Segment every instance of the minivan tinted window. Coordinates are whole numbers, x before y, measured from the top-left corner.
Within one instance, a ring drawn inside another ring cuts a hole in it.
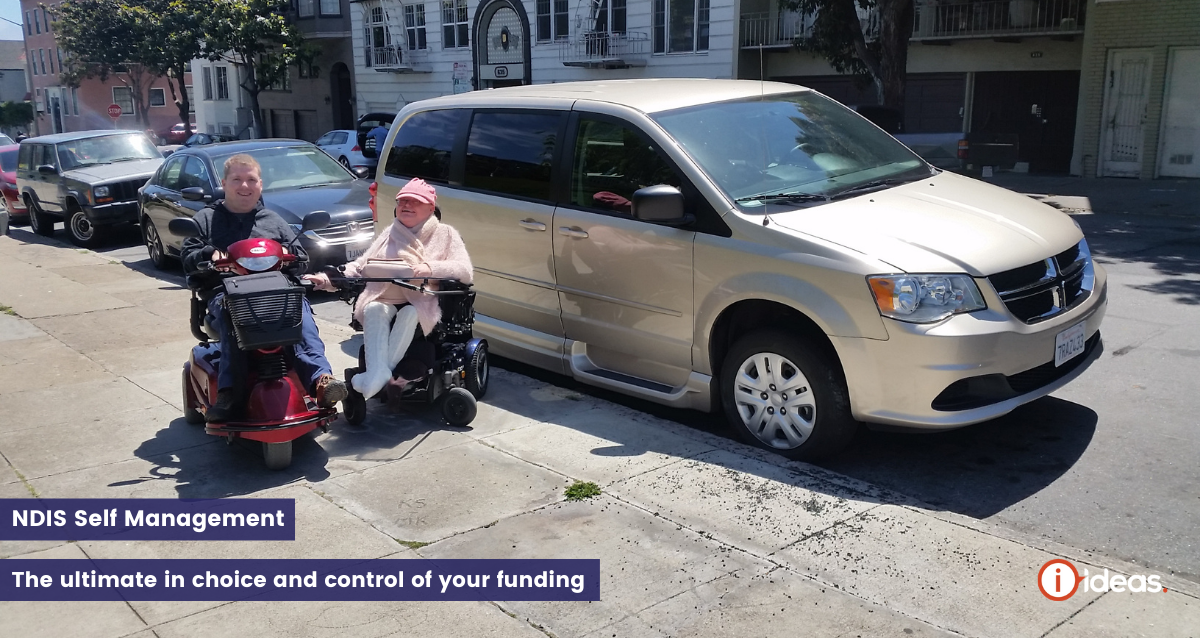
[[[551,180],[552,166],[562,114],[555,112],[518,113],[506,112],[477,112],[473,119],[467,148],[465,186],[534,199],[547,200],[551,199]]]
[[[419,177],[426,180],[445,183],[449,180],[451,152],[460,124],[469,111],[461,109],[450,109],[421,112],[410,117],[396,134],[385,168],[386,175],[396,177]]]
[[[655,147],[632,128],[611,121],[580,117],[572,170],[570,200],[574,205],[586,208],[627,214],[631,213],[633,193],[640,188],[662,184],[680,187],[680,180]]]

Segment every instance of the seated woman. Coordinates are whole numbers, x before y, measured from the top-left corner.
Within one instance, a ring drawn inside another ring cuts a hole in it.
[[[350,277],[417,279],[427,278],[456,279],[464,283],[472,283],[473,268],[462,239],[456,230],[435,218],[436,194],[434,188],[419,178],[414,178],[396,195],[395,218],[388,230],[379,236],[361,257],[345,266],[345,276]],[[366,370],[351,379],[352,387],[368,399],[379,392],[392,377],[392,371],[408,350],[418,324],[425,335],[429,335],[442,316],[437,296],[424,294],[385,282],[370,282],[358,298],[353,315],[363,326]],[[323,274],[308,276],[320,290],[333,290],[329,278]]]

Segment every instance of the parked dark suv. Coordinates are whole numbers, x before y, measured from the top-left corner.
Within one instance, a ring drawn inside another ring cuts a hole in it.
[[[33,231],[44,236],[53,236],[55,222],[62,220],[72,243],[84,247],[94,247],[102,242],[106,231],[115,224],[138,222],[138,191],[163,163],[162,155],[144,133],[137,131],[119,131],[106,130],[55,134],[26,139],[20,145],[16,175],[18,191],[28,210]]]

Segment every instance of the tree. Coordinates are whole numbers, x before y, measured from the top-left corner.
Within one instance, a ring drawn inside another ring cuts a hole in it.
[[[184,83],[184,74],[188,72],[193,59],[201,57],[207,3],[202,0],[68,0],[52,10],[58,20],[56,30],[58,42],[69,54],[61,77],[66,84],[76,85],[85,77],[98,77],[105,81],[111,74],[130,88],[138,118],[145,126],[149,126],[148,111],[149,107],[148,90],[156,78],[165,76],[181,121],[186,123],[190,132],[190,105]]]
[[[56,41],[67,53],[60,78],[65,85],[76,86],[85,78],[98,78],[103,82],[112,77],[129,89],[136,117],[143,127],[149,127],[149,89],[156,76],[155,70],[143,62],[147,59],[142,50],[155,35],[147,30],[147,22],[137,20],[127,4],[121,0],[69,0],[53,8],[52,12],[57,19],[55,26]]]
[[[780,0],[780,8],[815,16],[811,36],[798,40],[797,47],[822,55],[838,73],[853,73],[873,82],[882,105],[903,110],[908,47],[913,27],[914,0]],[[878,33],[864,33],[860,13],[878,15]]]
[[[258,95],[269,86],[282,83],[290,72],[290,66],[303,62],[310,62],[314,53],[297,30],[286,21],[283,14],[289,6],[289,0],[213,0],[208,2],[204,52],[211,59],[222,59],[233,63],[241,69],[239,85],[250,98],[252,137],[257,137],[263,129]]]
[[[7,101],[0,105],[0,127],[9,130],[16,128],[23,128],[33,122],[34,118],[34,111],[33,104],[29,102],[17,102]]]

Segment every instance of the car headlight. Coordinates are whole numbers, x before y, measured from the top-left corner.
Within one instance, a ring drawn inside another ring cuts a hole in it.
[[[237,263],[248,271],[255,272],[261,272],[266,271],[274,267],[279,261],[279,257],[275,256],[263,256],[259,257],[244,257],[237,259]]]
[[[884,316],[902,321],[914,323],[929,323],[939,321],[953,315],[985,309],[986,305],[974,280],[967,275],[921,274],[906,274],[868,277],[868,282],[880,312]]]
[[[105,186],[94,187],[93,192],[96,198],[101,198],[108,197],[110,192],[109,187]]]

